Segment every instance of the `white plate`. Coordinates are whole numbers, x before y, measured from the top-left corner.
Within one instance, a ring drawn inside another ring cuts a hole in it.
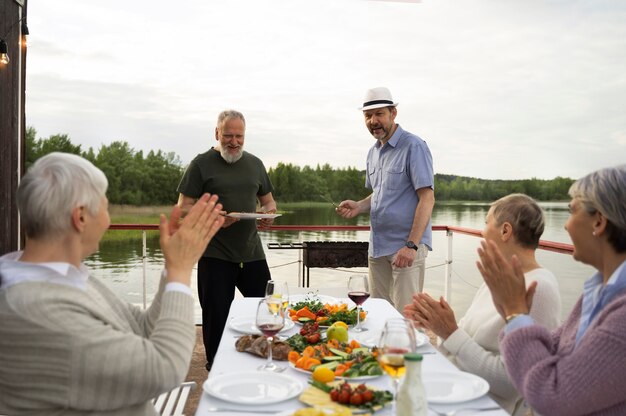
[[[371,347],[377,346],[379,341],[380,333],[373,333],[370,335],[364,335],[362,339],[358,338],[357,340],[360,344],[364,346]],[[420,347],[430,342],[430,340],[427,335],[419,331],[415,330],[416,347]]]
[[[240,333],[246,334],[261,335],[261,333],[256,326],[254,316],[250,316],[246,317],[236,317],[231,319],[229,323],[229,327],[233,330]],[[282,333],[288,331],[294,327],[294,322],[290,319],[286,317],[284,328],[278,333]]]
[[[253,213],[232,212],[225,215],[228,217],[236,218],[241,219],[271,219],[276,218],[282,215],[283,214],[273,214]]]
[[[349,381],[354,380],[354,381],[361,380],[369,380],[377,378],[382,376],[384,374],[379,374],[381,375],[369,375],[365,376],[351,377],[335,376],[335,379],[345,380]],[[304,370],[305,369],[295,367],[295,364],[289,362],[289,367],[294,370],[299,372],[304,373],[310,376],[312,375],[312,371]]]
[[[302,383],[294,378],[280,373],[269,373],[261,371],[249,371],[247,372],[242,372],[223,374],[217,376],[206,380],[203,385],[203,390],[209,394],[219,399],[236,404],[252,405],[278,403],[292,398],[297,396],[303,391],[304,387]]]
[[[478,398],[486,394],[489,390],[489,385],[487,381],[473,374],[458,371],[456,372],[447,372],[429,373],[427,372],[423,374],[423,382],[426,392],[428,403],[439,404],[464,402]]]

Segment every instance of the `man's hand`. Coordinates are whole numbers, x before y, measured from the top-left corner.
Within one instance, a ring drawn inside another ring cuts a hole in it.
[[[341,202],[335,210],[339,215],[345,218],[352,218],[358,215],[361,211],[360,207],[358,202],[351,200],[346,200]]]
[[[258,229],[261,230],[269,230],[270,226],[273,224],[274,220],[273,218],[266,218],[264,219],[260,219],[258,223]],[[276,213],[276,209],[272,209],[266,212],[262,211],[258,213],[269,214],[274,214]]]
[[[416,250],[408,247],[402,247],[396,254],[395,258],[392,263],[392,267],[393,266],[400,268],[404,268],[412,266],[417,254]]]
[[[220,214],[221,215],[224,217],[224,222],[221,228],[227,228],[236,222],[237,222],[241,219],[237,218],[229,217],[226,216],[227,212],[225,211],[221,211]]]

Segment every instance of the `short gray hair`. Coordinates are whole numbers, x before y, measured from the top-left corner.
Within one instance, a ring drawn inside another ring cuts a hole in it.
[[[510,223],[513,229],[513,234],[519,244],[525,247],[534,248],[538,247],[540,238],[544,231],[545,225],[545,218],[542,210],[534,199],[524,194],[518,193],[508,195],[498,200],[491,204],[492,214],[494,219],[499,226],[506,222]]]
[[[63,234],[71,229],[71,212],[75,207],[84,206],[93,216],[98,213],[102,199],[106,194],[108,182],[103,172],[87,160],[79,156],[67,153],[53,152],[38,159],[31,167],[20,182],[17,193],[17,203],[26,235],[31,238],[42,238],[55,237]]]
[[[231,109],[227,110],[225,110],[221,112],[218,116],[217,123],[217,128],[220,129],[225,121],[232,119],[238,119],[242,120],[245,128],[246,123],[245,119],[242,113],[238,111]]]
[[[591,214],[599,211],[607,220],[607,233],[609,241],[618,253],[626,252],[626,164],[615,167],[602,169],[591,173],[574,182],[569,189],[570,196],[579,200],[586,211]]]

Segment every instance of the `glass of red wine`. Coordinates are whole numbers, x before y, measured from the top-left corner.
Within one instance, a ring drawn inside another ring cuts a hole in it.
[[[275,335],[283,329],[285,322],[285,310],[281,299],[264,298],[259,302],[256,315],[256,325],[266,338],[268,343],[268,355],[267,362],[259,367],[257,370],[275,372],[280,372],[284,371],[286,367],[277,365],[273,362],[272,351],[273,339]]]
[[[348,286],[348,297],[356,304],[357,318],[356,326],[352,330],[356,332],[362,332],[368,330],[362,326],[360,318],[362,304],[368,299],[370,295],[369,291],[368,278],[366,275],[354,275],[349,277]]]

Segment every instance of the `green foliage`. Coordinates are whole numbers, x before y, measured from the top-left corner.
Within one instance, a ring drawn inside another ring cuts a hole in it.
[[[275,167],[268,172],[275,188],[274,196],[278,202],[314,201],[327,202],[327,198],[337,203],[344,199],[360,200],[371,192],[364,187],[365,181],[365,172],[353,168],[333,169],[327,164],[313,169],[307,165],[303,168],[289,164],[280,163]],[[538,200],[546,201],[568,199],[568,190],[572,183],[573,179],[558,177],[551,180],[542,180],[534,178],[521,180],[489,180],[445,174],[435,174],[435,189],[436,199],[440,201],[453,200],[482,201],[493,201],[511,193],[524,193]]]
[[[314,169],[307,165],[302,168],[289,164],[285,164],[281,162],[274,168],[269,169],[268,174],[275,188],[273,195],[277,201],[284,202],[309,201],[327,201],[327,199],[337,202],[346,199],[360,200],[371,192],[365,188],[365,172],[352,167],[333,169],[329,164],[319,165]]]
[[[36,139],[37,131],[32,127],[28,127],[26,133],[26,169],[39,157],[54,151],[68,152],[83,156],[102,170],[109,180],[108,197],[111,203],[141,206],[174,204],[178,197],[176,189],[183,172],[181,160],[174,152],[150,151],[145,157],[142,151],[137,151],[124,141],[115,141],[108,145],[102,145],[96,153],[92,148],[82,152],[80,145],[74,145],[66,134],[55,134],[46,139]],[[333,169],[329,164],[299,167],[290,163],[286,164],[281,162],[274,168],[270,168],[268,173],[275,189],[273,195],[279,204],[306,201],[315,201],[329,204],[328,199],[337,203],[346,199],[361,200],[371,192],[365,188],[365,172],[352,167]],[[550,180],[541,180],[536,178],[520,180],[489,180],[445,174],[435,174],[435,194],[438,201],[453,200],[492,201],[511,193],[518,192],[524,193],[538,200],[566,200],[572,179],[560,177]]]
[[[176,188],[183,172],[182,163],[176,154],[150,151],[144,158],[143,151],[135,151],[126,141],[115,141],[108,145],[102,145],[96,154],[92,148],[82,152],[80,145],[73,145],[67,135],[63,134],[53,135],[46,139],[36,139],[36,129],[29,127],[26,133],[26,165],[27,169],[40,157],[52,152],[57,151],[77,154],[89,160],[104,172],[109,182],[108,194],[109,202],[113,204],[121,204],[145,206],[150,205],[171,205],[178,199]]]
[[[28,127],[26,133],[26,161],[25,166],[27,170],[32,164],[36,160],[42,156],[55,151],[75,154],[80,155],[82,154],[80,145],[73,145],[67,134],[61,134],[53,135],[46,139],[36,139],[36,130],[32,127]]]
[[[558,177],[551,180],[543,180],[535,178],[520,180],[487,180],[453,175],[435,174],[435,192],[437,200],[493,201],[512,193],[524,193],[538,200],[545,201],[565,200],[569,198],[568,193],[569,188],[574,181],[568,178]]]

